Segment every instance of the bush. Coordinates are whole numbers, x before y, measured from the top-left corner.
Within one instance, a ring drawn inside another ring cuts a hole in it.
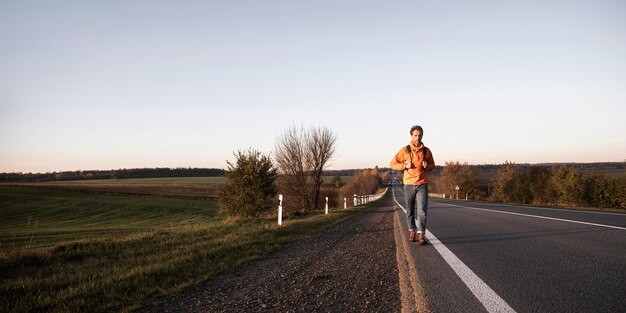
[[[276,193],[275,181],[277,177],[277,170],[272,163],[270,157],[262,154],[258,150],[251,149],[244,152],[238,151],[234,154],[237,159],[235,165],[228,161],[228,170],[225,172],[226,182],[217,192],[217,199],[220,215],[231,217],[255,217],[274,208],[276,201],[275,197]]]
[[[551,202],[550,196],[553,194],[550,190],[550,178],[553,176],[551,168],[543,166],[533,166],[528,170],[527,174],[527,178],[525,182],[528,186],[530,197],[530,203],[537,204],[543,204]]]
[[[556,170],[550,178],[550,190],[552,195],[551,197],[554,203],[560,205],[564,205],[575,206],[581,203],[583,187],[583,180],[581,174],[573,168],[560,167],[560,168]]]
[[[515,166],[515,164],[508,161],[498,169],[497,174],[493,195],[494,200],[500,202],[513,202],[515,197],[516,185],[515,179],[516,181],[517,172]]]
[[[343,200],[342,198],[340,202],[339,200],[339,193],[338,191],[339,189],[333,186],[323,186],[320,191],[320,197],[322,205],[325,205],[325,198],[328,197],[329,208],[339,208],[339,207],[343,208]]]
[[[478,187],[478,175],[474,167],[470,165],[466,162],[463,164],[457,161],[455,162],[446,162],[441,175],[446,178],[445,181],[448,185],[443,187],[446,194],[459,194],[459,197],[464,198],[466,194],[473,199],[481,198],[481,193]],[[442,183],[442,180],[438,178],[438,183]],[[459,188],[458,192],[456,189],[457,185]]]
[[[603,208],[619,208],[621,205],[621,201],[619,193],[620,186],[619,185],[619,179],[614,178],[604,175],[594,174],[584,179],[583,184],[583,200],[585,205]]]
[[[343,206],[343,198],[353,199],[354,194],[361,195],[366,195],[375,194],[378,189],[382,184],[382,179],[379,170],[376,168],[371,170],[367,169],[363,170],[361,173],[355,174],[353,178],[341,188],[339,194],[339,201]],[[348,201],[348,203],[352,203],[354,201]]]

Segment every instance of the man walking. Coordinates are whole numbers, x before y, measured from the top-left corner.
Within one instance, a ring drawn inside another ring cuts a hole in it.
[[[410,128],[411,141],[410,144],[400,149],[390,162],[391,169],[396,170],[403,170],[403,174],[404,192],[410,241],[415,241],[416,229],[417,231],[417,239],[421,245],[426,244],[425,236],[428,205],[428,181],[427,172],[435,168],[435,163],[431,151],[422,143],[423,131],[422,126],[416,125]]]

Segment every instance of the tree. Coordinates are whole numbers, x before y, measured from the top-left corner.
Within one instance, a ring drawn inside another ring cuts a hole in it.
[[[317,208],[320,207],[320,189],[323,182],[322,179],[322,173],[326,165],[335,154],[336,136],[328,129],[324,127],[318,127],[309,129],[308,136],[306,156],[305,160],[314,185],[313,188],[313,208]]]
[[[279,181],[280,189],[295,199],[295,204],[298,208],[308,211],[316,209],[320,206],[320,190],[322,183],[321,175],[324,169],[335,154],[336,138],[332,131],[324,127],[311,128],[307,130],[301,128],[291,127],[278,137],[275,150],[275,159],[281,174]]]
[[[293,200],[293,205],[284,205],[285,208],[292,208],[294,205],[297,209],[308,210],[311,206],[311,188],[307,181],[307,171],[305,161],[307,147],[306,146],[306,134],[303,129],[298,130],[293,126],[280,135],[277,141],[275,152],[275,159],[279,170],[281,174],[279,178],[279,187],[282,192],[289,196],[287,201],[291,202]]]
[[[460,195],[466,194],[470,195],[474,198],[479,198],[478,182],[477,181],[478,174],[476,172],[475,168],[467,163],[461,164],[457,161],[455,162],[446,162],[442,174],[446,177],[449,184],[446,192],[451,193],[456,193],[455,187],[459,186]]]
[[[255,217],[274,208],[276,192],[275,181],[277,177],[277,170],[272,163],[271,158],[254,149],[250,149],[246,151],[238,151],[234,154],[236,158],[235,165],[227,160],[228,168],[225,172],[226,182],[217,192],[217,199],[220,215],[232,217]]]
[[[535,204],[544,204],[549,202],[550,198],[550,179],[553,175],[551,170],[549,167],[541,166],[532,166],[528,171],[527,176],[527,180],[524,181],[524,184],[527,185],[530,192],[531,202]]]
[[[331,184],[338,188],[342,187],[343,185],[343,183],[341,177],[342,176],[336,175],[332,177]]]
[[[583,180],[583,200],[585,205],[603,208],[616,208],[620,207],[621,198],[618,193],[620,188],[618,179],[607,176],[608,175],[593,174]]]
[[[550,189],[552,193],[552,198],[555,203],[559,205],[568,205],[573,206],[581,204],[583,189],[583,179],[580,173],[576,169],[569,167],[560,167],[555,171],[550,179]]]
[[[515,192],[515,180],[516,172],[514,163],[506,161],[498,170],[496,174],[496,179],[493,196],[495,201],[505,202],[509,202],[513,201],[513,195]]]
[[[381,177],[381,181],[382,179],[383,184],[390,184],[390,171],[385,171],[380,175]]]
[[[367,195],[374,194],[383,183],[380,173],[377,168],[373,170],[365,169],[358,173],[354,174],[352,179],[348,182],[341,188],[339,193],[341,198],[352,198],[353,194],[360,195]]]

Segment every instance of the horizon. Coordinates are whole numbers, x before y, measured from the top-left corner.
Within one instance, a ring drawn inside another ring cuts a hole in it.
[[[500,164],[509,161],[517,164],[622,162],[626,160],[626,75],[626,2],[609,0],[465,2],[402,2],[377,6],[358,1],[301,3],[273,0],[257,3],[194,3],[183,6],[166,2],[77,3],[63,0],[54,3],[0,2],[0,167],[0,172],[45,172],[73,171],[77,168],[136,168],[175,167],[225,168],[234,151],[253,148],[271,156],[277,137],[290,127],[328,127],[337,137],[337,154],[328,169],[386,167],[395,153],[410,141],[409,128],[416,123],[424,127],[424,143],[431,149],[436,163]]]
[[[100,171],[104,172],[109,171],[123,170],[142,169],[209,169],[226,170],[225,168],[209,167],[138,167],[134,168],[122,168],[100,169],[83,169],[50,171],[48,172],[0,172],[0,174],[45,174],[69,172],[79,172]],[[565,165],[580,165],[603,164],[626,164],[626,160],[622,161],[588,162],[561,162],[539,163],[524,163],[510,162],[515,165],[540,166]],[[342,168],[338,169],[334,168],[330,169],[331,168],[324,169],[323,172],[336,171],[349,171],[373,169],[377,167],[384,170],[391,168],[388,166],[380,166],[376,165],[371,167],[351,168]],[[472,164],[468,163],[469,166],[500,166],[505,164],[506,161],[501,163],[492,163]],[[436,164],[436,167],[445,167],[445,164]]]

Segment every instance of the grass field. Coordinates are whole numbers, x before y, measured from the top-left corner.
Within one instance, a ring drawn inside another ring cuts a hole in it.
[[[152,197],[181,199],[202,200],[215,200],[216,190],[226,181],[226,177],[179,177],[175,178],[149,178],[112,180],[114,179],[96,180],[62,181],[27,183],[0,183],[0,186],[24,186],[48,189],[75,191],[105,195]],[[333,178],[328,175],[322,178],[326,183],[330,184]],[[348,181],[353,177],[349,176],[341,177],[343,183]]]
[[[197,284],[219,273],[266,254],[283,245],[346,219],[364,209],[332,210],[330,215],[306,214],[287,218],[279,228],[274,217],[227,223],[218,216],[215,202],[208,200],[190,200],[103,195],[48,189],[0,186],[0,312],[58,311],[128,311],[146,304],[160,296],[171,295],[189,286]]]

